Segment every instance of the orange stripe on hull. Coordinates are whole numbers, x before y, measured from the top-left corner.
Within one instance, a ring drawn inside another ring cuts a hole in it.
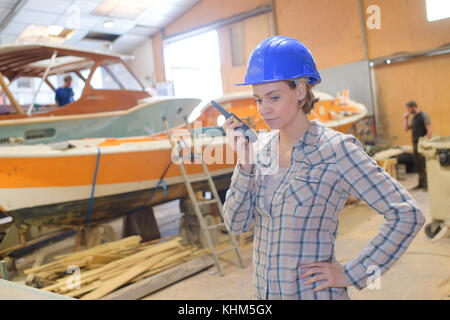
[[[0,159],[0,188],[25,188],[71,186],[83,186],[92,184],[97,159],[97,155],[38,158],[6,158]],[[97,176],[97,185],[110,184],[152,180],[159,179],[171,160],[171,150],[154,150],[150,151],[110,154],[101,154],[99,168]],[[235,166],[235,162],[225,165],[225,158],[226,152],[231,152],[235,161],[235,155],[228,146],[222,159],[224,164],[214,164],[208,165],[210,172]],[[180,168],[173,162],[165,177],[167,178],[181,176]],[[190,164],[186,166],[188,174],[202,173],[201,164]]]

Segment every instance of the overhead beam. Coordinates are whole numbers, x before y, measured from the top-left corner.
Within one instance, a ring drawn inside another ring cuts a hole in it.
[[[436,48],[421,51],[413,52],[409,52],[397,54],[393,54],[389,56],[380,57],[370,60],[371,64],[371,67],[382,64],[386,64],[386,60],[390,60],[391,64],[417,58],[424,57],[437,56],[446,54],[450,53],[450,43],[446,43]]]
[[[274,23],[273,29],[274,35],[278,35],[278,24],[276,14],[275,0],[271,0],[272,13],[273,25]]]
[[[272,5],[265,5],[252,10],[235,15],[229,18],[223,19],[213,23],[193,29],[189,31],[181,33],[166,37],[165,37],[163,33],[163,42],[168,43],[180,40],[187,38],[209,31],[228,25],[250,18],[256,16],[267,13],[272,11]]]
[[[2,32],[8,25],[11,21],[19,12],[25,4],[26,4],[27,0],[21,0],[13,6],[10,11],[0,24],[0,32]]]

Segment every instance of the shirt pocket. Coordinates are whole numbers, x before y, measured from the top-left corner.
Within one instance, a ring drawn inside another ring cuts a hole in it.
[[[321,178],[318,172],[312,172],[308,173],[298,173],[294,176],[287,189],[286,200],[292,203],[296,206],[303,207],[308,207],[314,205],[314,199],[316,198]]]

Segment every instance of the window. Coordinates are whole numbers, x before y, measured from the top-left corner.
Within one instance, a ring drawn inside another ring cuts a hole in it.
[[[245,66],[247,61],[245,53],[245,42],[244,35],[243,24],[240,23],[230,26],[229,30],[230,42],[232,61],[232,66],[234,67]]]
[[[122,88],[121,87],[117,81],[113,78],[113,76],[110,71],[107,71],[104,66],[99,66],[95,71],[93,75],[90,83],[93,88],[96,89],[115,90],[119,90]]]
[[[119,62],[108,63],[106,62],[97,68],[93,75],[91,82],[91,86],[95,89],[118,90],[122,89],[129,90],[135,90],[139,91],[143,90],[142,86],[123,64]]]
[[[430,22],[448,18],[450,17],[450,1],[448,0],[426,0],[426,4],[427,18]]]
[[[31,104],[42,80],[40,77],[19,77],[13,81],[9,87],[14,96],[20,105],[27,106]],[[81,96],[85,84],[74,72],[70,72],[66,73],[47,76],[47,79],[56,90],[64,84],[64,77],[69,74],[72,78],[72,84],[71,86],[74,92],[74,101],[78,100]],[[55,105],[55,93],[45,81],[36,96],[35,104],[38,105]],[[4,103],[10,104],[9,99],[5,99]]]
[[[108,65],[108,69],[112,72],[124,87],[127,90],[135,90],[139,91],[143,90],[143,89],[140,84],[124,65],[121,63],[113,63],[115,64]]]
[[[11,82],[9,87],[13,95],[19,104],[23,106],[29,106],[33,100],[36,93],[43,78],[35,77],[20,77]],[[52,89],[44,82],[36,96],[35,104],[40,105],[52,105],[55,103],[54,98],[54,93]],[[7,103],[11,104],[8,98]]]
[[[164,48],[165,68],[167,81],[173,81],[175,96],[182,97],[190,97],[199,98],[206,101],[219,97],[223,95],[218,35],[217,31],[212,31],[180,40],[171,42],[166,42]],[[190,119],[194,118],[191,115]]]
[[[17,80],[17,88],[20,89],[31,89],[32,87],[32,79],[28,77],[22,77],[18,79]]]
[[[85,83],[76,73],[70,72],[69,73],[65,73],[54,75],[48,76],[47,78],[48,80],[54,87],[56,89],[60,87],[64,84],[64,77],[69,74],[72,78],[72,82],[71,86],[74,92],[74,101],[78,100],[80,98],[85,85]]]

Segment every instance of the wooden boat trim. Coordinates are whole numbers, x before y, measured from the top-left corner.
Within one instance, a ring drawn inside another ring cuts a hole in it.
[[[9,87],[4,79],[3,75],[0,71],[0,84],[3,90],[10,100],[13,106],[19,114],[24,114],[24,112],[16,100],[9,88]]]
[[[75,70],[74,72],[80,79],[86,83],[86,78],[82,77],[84,76],[78,71],[80,70]]]
[[[48,86],[54,91],[56,91],[55,87],[54,87],[48,79],[47,77],[45,80],[45,81]]]

